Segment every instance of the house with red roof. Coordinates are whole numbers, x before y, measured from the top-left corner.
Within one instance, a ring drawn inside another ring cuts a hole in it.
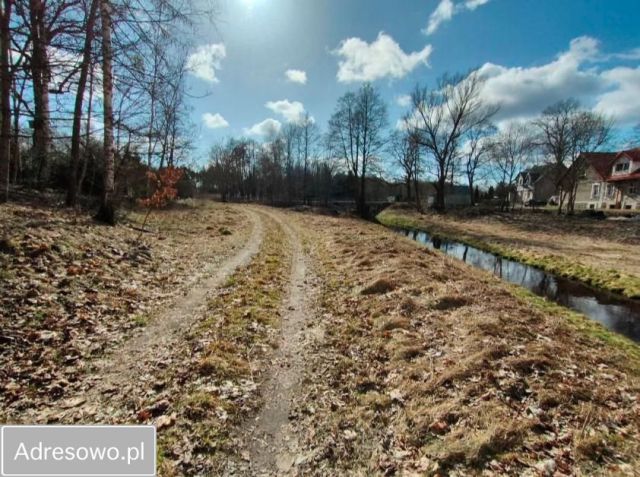
[[[616,153],[583,153],[580,157],[583,172],[578,183],[575,205],[575,209],[607,209],[640,210],[640,148],[638,148]]]

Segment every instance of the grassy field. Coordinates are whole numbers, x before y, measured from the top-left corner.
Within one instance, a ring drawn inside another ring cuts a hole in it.
[[[318,252],[326,283],[323,305],[328,338],[317,347],[307,379],[309,398],[298,413],[307,416],[302,427],[313,429],[306,441],[311,460],[302,470],[310,475],[455,475],[553,475],[632,475],[638,469],[640,418],[638,403],[640,360],[639,348],[623,338],[614,337],[597,323],[531,296],[492,277],[375,226],[356,221],[307,217],[304,225],[322,245]]]
[[[598,221],[588,219],[560,217],[551,213],[538,213],[522,212],[475,216],[460,214],[439,215],[431,213],[419,214],[414,209],[395,206],[384,211],[376,218],[386,226],[420,229],[443,238],[451,238],[497,254],[523,262],[566,277],[574,278],[607,290],[623,294],[628,297],[640,298],[640,222],[610,220]]]
[[[280,210],[251,205],[228,205],[202,201],[154,214],[149,233],[138,239],[136,213],[116,228],[99,226],[86,216],[44,205],[14,204],[2,206],[0,312],[0,423],[106,424],[147,423],[158,428],[158,470],[160,476],[221,475],[632,475],[640,468],[640,347],[580,315],[556,306],[373,223]],[[273,438],[263,410],[286,395],[287,411]],[[405,213],[396,220],[423,220]]]

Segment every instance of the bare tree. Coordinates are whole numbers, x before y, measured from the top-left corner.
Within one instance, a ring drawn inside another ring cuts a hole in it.
[[[303,118],[300,127],[301,131],[299,136],[301,153],[301,160],[303,164],[302,195],[303,199],[303,203],[307,204],[308,198],[308,179],[311,156],[314,152],[315,147],[318,141],[319,135],[318,127],[307,111]]]
[[[1,116],[0,133],[0,202],[8,201],[9,195],[10,168],[11,160],[11,99],[12,77],[12,68],[10,62],[10,52],[11,46],[10,31],[11,17],[13,4],[12,0],[4,0],[0,7],[0,112]]]
[[[282,129],[280,136],[280,138],[284,147],[284,163],[286,183],[286,201],[290,204],[295,194],[295,181],[294,174],[295,154],[300,138],[300,127],[295,123],[287,123]]]
[[[103,142],[104,156],[104,181],[100,208],[97,215],[97,219],[108,224],[114,225],[116,220],[113,194],[115,189],[113,121],[113,87],[112,64],[113,56],[111,40],[111,7],[110,0],[100,0],[101,35],[102,43],[102,53],[103,61],[102,65],[104,138]]]
[[[573,213],[577,183],[584,167],[577,162],[581,152],[595,152],[610,139],[613,126],[612,120],[601,114],[582,109],[579,102],[574,99],[568,99],[559,102],[545,109],[540,118],[533,122],[539,133],[538,143],[545,154],[553,159],[556,166],[556,192],[559,198],[558,214],[562,212],[566,200],[568,213]]]
[[[605,115],[589,111],[582,111],[573,118],[572,125],[572,139],[569,158],[570,162],[566,171],[563,183],[564,188],[567,192],[567,214],[573,214],[575,209],[575,203],[578,185],[579,181],[585,170],[586,164],[579,159],[582,152],[590,152],[597,151],[611,139],[613,127],[613,120]]]
[[[490,137],[496,133],[497,129],[492,124],[480,124],[470,129],[466,136],[466,150],[462,152],[462,158],[464,170],[467,179],[471,204],[475,204],[475,181],[478,172],[484,165],[488,163],[488,154],[490,142]]]
[[[491,141],[488,145],[488,153],[492,164],[497,175],[496,180],[502,185],[501,210],[507,210],[510,200],[509,196],[513,193],[513,189],[517,175],[531,163],[535,146],[535,141],[530,128],[526,123],[515,122],[511,122],[499,133],[492,137]]]
[[[34,156],[38,164],[37,183],[42,185],[46,168],[50,142],[49,88],[50,70],[47,51],[46,5],[44,1],[35,0],[29,0],[29,16],[30,38],[32,51],[31,60],[31,69],[34,103]]]
[[[92,66],[92,51],[99,0],[91,0],[86,20],[84,44],[82,51],[82,58],[80,66],[80,73],[76,92],[72,130],[70,160],[71,167],[66,200],[67,206],[75,206],[77,199],[79,183],[80,148],[83,106],[87,81],[89,75],[89,71]]]
[[[570,154],[573,116],[579,110],[579,103],[574,99],[567,99],[554,104],[545,109],[540,118],[534,122],[540,134],[539,144],[546,155],[552,158],[556,166],[556,170],[559,171],[564,167]],[[564,206],[565,196],[563,192],[562,181],[563,177],[559,174],[556,178],[556,194],[559,198],[559,206],[558,211],[560,214]]]
[[[384,130],[387,124],[387,113],[386,106],[380,95],[372,85],[365,83],[357,93],[348,92],[339,99],[337,107],[329,122],[328,140],[331,148],[342,156],[356,183],[355,193],[358,213],[365,218],[368,214],[366,203],[366,184],[367,174],[371,173],[378,153],[385,144]]]
[[[407,201],[412,201],[412,187],[415,193],[415,201],[417,209],[421,211],[421,206],[419,190],[419,176],[421,169],[419,147],[417,142],[415,136],[405,129],[396,131],[391,135],[389,143],[389,151],[394,159],[395,164],[399,166],[402,171],[407,194]]]
[[[482,81],[475,71],[466,76],[458,75],[451,77],[445,75],[438,82],[437,86],[433,89],[417,86],[412,95],[414,113],[405,119],[412,126],[419,144],[426,149],[435,162],[436,181],[435,185],[436,191],[435,210],[445,211],[445,191],[447,180],[453,174],[462,138],[473,128],[488,122],[498,109],[484,105],[481,96]]]

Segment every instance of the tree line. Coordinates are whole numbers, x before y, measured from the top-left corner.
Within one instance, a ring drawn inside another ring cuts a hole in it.
[[[412,93],[410,109],[395,128],[389,127],[386,103],[375,87],[369,83],[340,97],[323,134],[308,114],[299,121],[288,124],[263,142],[240,138],[213,147],[204,181],[211,191],[218,191],[224,199],[240,199],[287,203],[309,202],[334,196],[350,197],[361,216],[368,216],[367,195],[373,177],[400,178],[404,184],[406,197],[422,210],[421,183],[430,178],[435,190],[433,208],[445,211],[447,192],[453,184],[467,184],[470,204],[477,203],[481,195],[477,183],[493,183],[503,210],[510,206],[518,174],[527,168],[540,163],[555,164],[555,182],[560,210],[573,211],[577,186],[585,165],[579,162],[580,153],[597,151],[613,141],[614,121],[603,114],[588,110],[571,98],[545,108],[538,117],[527,121],[509,121],[496,125],[500,105],[487,104],[482,97],[483,80],[475,71],[465,75],[444,76],[432,87],[418,85]]]
[[[443,212],[447,207],[447,190],[454,184],[467,184],[470,204],[478,201],[480,183],[494,183],[505,208],[519,172],[536,162],[553,162],[557,167],[556,187],[561,206],[572,212],[581,166],[578,159],[581,152],[598,150],[612,141],[614,121],[569,99],[546,108],[532,121],[498,122],[500,106],[486,103],[482,95],[484,81],[475,71],[461,75],[445,75],[432,86],[419,85],[412,91],[410,108],[396,127],[390,126],[386,104],[379,91],[369,83],[339,97],[324,132],[309,113],[289,123],[262,141],[243,138],[232,138],[211,148],[208,165],[197,172],[186,167],[194,142],[186,84],[189,32],[196,18],[215,16],[215,4],[182,0],[3,0],[0,10],[0,198],[8,201],[10,184],[66,189],[66,205],[75,207],[81,194],[100,196],[98,219],[114,224],[116,204],[123,197],[138,197],[150,193],[149,172],[182,166],[190,187],[219,194],[223,200],[251,200],[283,204],[324,202],[337,198],[352,201],[360,215],[368,216],[368,202],[372,189],[400,178],[407,196],[421,209],[424,202],[421,184],[430,179],[436,192],[432,207]]]

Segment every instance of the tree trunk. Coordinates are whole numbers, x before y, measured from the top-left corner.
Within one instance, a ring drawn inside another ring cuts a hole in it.
[[[12,174],[11,181],[14,184],[18,184],[20,173],[22,168],[21,159],[21,154],[19,138],[20,131],[19,122],[19,112],[16,112],[14,116],[13,134],[10,149],[11,147],[11,160],[12,164],[11,173]]]
[[[15,75],[12,75],[12,79],[13,83],[12,87],[13,91],[13,130],[11,146],[10,145],[11,153],[11,158],[12,166],[11,171],[12,175],[11,180],[12,184],[17,184],[22,166],[21,165],[21,155],[19,138],[20,130],[20,126],[19,122],[20,118],[20,103],[15,80]]]
[[[47,54],[47,40],[45,10],[45,3],[40,0],[29,0],[30,26],[32,49],[31,68],[34,100],[34,113],[33,154],[38,167],[37,176],[37,185],[42,188],[45,183],[50,142],[49,80],[50,76],[49,65]]]
[[[9,195],[10,167],[11,159],[11,87],[12,83],[10,59],[9,53],[10,49],[10,19],[12,7],[12,0],[4,0],[3,5],[3,10],[0,20],[0,111],[2,121],[0,127],[0,202],[8,201]]]
[[[71,170],[66,201],[66,205],[72,207],[76,205],[78,192],[79,181],[78,181],[80,161],[81,124],[84,98],[89,70],[91,67],[91,53],[95,28],[95,21],[97,14],[97,8],[99,0],[92,0],[86,24],[86,30],[83,48],[83,55],[75,101],[71,143]]]
[[[435,209],[440,212],[444,212],[446,207],[445,200],[446,178],[446,174],[442,174],[438,179],[436,186],[436,196]]]
[[[475,203],[475,197],[474,192],[473,179],[472,177],[468,177],[469,184],[470,204],[472,207]]]
[[[362,173],[360,178],[360,182],[358,202],[357,207],[358,205],[358,214],[363,218],[367,218],[366,203],[366,168],[364,158],[363,163]]]
[[[101,31],[103,63],[102,67],[103,79],[103,85],[104,141],[103,145],[104,151],[104,181],[101,205],[96,218],[100,221],[112,225],[116,223],[114,200],[113,196],[115,188],[113,121],[113,88],[112,65],[113,54],[111,40],[111,6],[109,0],[100,0]]]
[[[423,211],[420,195],[419,190],[419,180],[416,178],[414,178],[414,190],[415,194],[416,208],[418,212],[422,213]]]
[[[90,146],[91,130],[92,107],[94,86],[93,68],[90,68],[89,73],[90,73],[89,84],[89,95],[87,109],[87,119],[85,127],[84,154],[81,171],[78,180],[77,190],[81,193],[83,188],[83,184],[85,179],[89,161],[92,160],[92,150]]]
[[[421,213],[423,212],[420,195],[419,188],[419,155],[415,160],[413,168],[414,168],[412,176],[413,175],[416,206],[417,210]]]

